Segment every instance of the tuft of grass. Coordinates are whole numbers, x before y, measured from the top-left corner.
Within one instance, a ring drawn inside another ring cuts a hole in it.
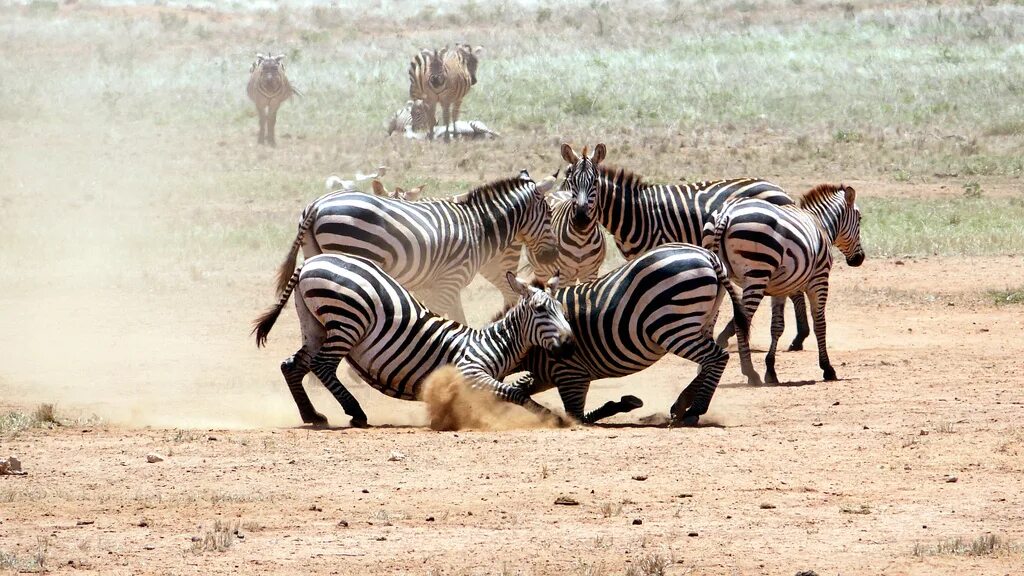
[[[239,531],[239,522],[228,522],[217,519],[210,528],[206,530],[198,537],[193,537],[190,551],[196,554],[202,554],[206,552],[221,552],[225,551],[232,546]]]
[[[936,427],[936,432],[940,433],[951,434],[955,431],[955,424],[952,422],[943,422]]]
[[[665,576],[667,567],[672,563],[671,558],[657,553],[650,553],[642,556],[629,566],[625,572],[626,576]]]
[[[603,518],[607,518],[617,516],[621,513],[622,509],[622,504],[620,503],[607,502],[602,504],[600,508],[601,513]]]
[[[12,411],[0,416],[0,437],[13,437],[27,429],[34,428],[60,426],[61,424],[56,415],[56,410],[53,404],[41,404],[30,414],[17,411]]]
[[[55,406],[52,404],[45,403],[39,405],[34,412],[33,417],[35,421],[38,425],[54,425],[59,426],[60,422],[57,420]]]
[[[1024,287],[1010,288],[999,290],[990,290],[986,291],[986,295],[998,306],[1003,305],[1017,305],[1024,304]]]
[[[577,576],[604,576],[607,574],[607,570],[602,562],[587,562],[581,559],[578,559],[573,569],[572,573]]]
[[[993,556],[1011,554],[1019,554],[1021,551],[1019,547],[1015,546],[1009,541],[996,534],[987,533],[970,540],[966,540],[960,537],[941,541],[934,545],[927,545],[919,543],[915,544],[912,552],[915,557],[938,556]]]

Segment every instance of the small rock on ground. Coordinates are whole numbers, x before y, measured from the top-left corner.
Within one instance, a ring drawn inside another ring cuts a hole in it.
[[[155,453],[150,453],[146,455],[146,459],[148,463],[156,463],[164,461],[164,457],[159,454]]]

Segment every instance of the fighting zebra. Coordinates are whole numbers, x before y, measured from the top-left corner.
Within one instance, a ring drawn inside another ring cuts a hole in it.
[[[542,193],[524,169],[518,176],[491,182],[452,199],[433,199],[411,202],[355,192],[330,193],[309,204],[302,213],[296,237],[277,274],[277,294],[282,293],[292,273],[300,246],[306,259],[322,253],[346,253],[367,258],[380,266],[400,283],[414,292],[432,311],[465,323],[460,293],[484,263],[499,255],[512,241],[519,239],[543,262],[551,262],[558,253],[551,231],[550,210]]]
[[[454,365],[475,388],[487,389],[501,399],[521,405],[537,413],[549,413],[520,389],[500,382],[533,346],[540,346],[558,356],[572,350],[572,334],[560,305],[551,297],[559,282],[555,276],[547,289],[526,285],[510,274],[507,279],[521,299],[498,320],[478,331],[436,315],[419,303],[402,285],[371,261],[349,255],[325,254],[308,259],[292,273],[276,305],[257,319],[253,330],[258,346],[264,345],[270,331],[294,289],[298,289],[295,303],[302,334],[303,346],[281,364],[282,372],[304,423],[327,425],[327,419],[316,411],[302,385],[302,379],[311,370],[331,392],[351,419],[351,426],[367,426],[367,417],[358,402],[338,379],[335,371],[344,358],[368,384],[391,397],[408,400],[418,400],[422,382],[431,372],[445,365]]]
[[[865,256],[860,240],[860,209],[855,205],[856,193],[852,187],[824,184],[816,187],[800,199],[799,206],[780,206],[754,199],[744,199],[730,203],[707,226],[704,245],[721,256],[734,280],[742,287],[744,314],[748,325],[765,293],[772,297],[771,345],[765,359],[765,382],[778,383],[774,365],[777,342],[784,328],[783,309],[786,296],[799,292],[808,294],[818,348],[819,364],[825,380],[836,380],[836,373],[829,360],[826,347],[825,309],[828,293],[829,276],[833,261],[831,246],[835,245],[845,256],[848,264],[855,267],[861,265]],[[752,364],[749,350],[740,343],[741,368],[749,382],[759,384],[760,379]]]
[[[257,53],[255,62],[251,65],[249,81],[247,87],[247,94],[256,106],[259,118],[259,129],[258,144],[267,143],[271,146],[276,146],[275,131],[277,112],[282,103],[294,94],[302,95],[292,87],[286,75],[283,60],[286,55],[270,56]]]
[[[606,146],[602,142],[595,147],[593,158],[579,157],[570,145],[564,143],[561,148],[562,158],[570,164],[564,186],[575,199],[574,220],[581,222],[596,220],[613,235],[617,246],[627,260],[631,260],[664,243],[680,242],[701,245],[704,225],[712,213],[722,208],[728,201],[739,198],[758,198],[777,205],[794,205],[793,199],[779,186],[761,179],[741,178],[678,184],[654,184],[644,182],[643,177],[626,169],[609,167],[601,163],[606,154]],[[792,294],[796,314],[797,333],[790,350],[800,350],[809,331],[803,294]],[[727,327],[718,338],[719,345],[725,346],[732,328]]]
[[[558,243],[559,253],[554,262],[545,265],[529,254],[528,260],[536,277],[542,281],[558,271],[563,282],[573,283],[595,280],[606,255],[606,241],[603,233],[595,218],[589,217],[577,209],[577,199],[570,191],[568,182],[582,172],[570,166],[560,189],[546,196],[552,212],[552,229]],[[513,244],[497,259],[484,266],[481,273],[489,282],[501,291],[506,305],[515,301],[515,294],[507,289],[507,284],[502,280],[504,272],[517,270],[522,250],[521,244]],[[582,162],[600,162],[601,157],[589,158],[584,147]],[[553,178],[557,179],[557,170]]]
[[[423,101],[426,105],[429,128],[427,132],[429,138],[434,138],[434,127],[437,123],[436,114],[437,104],[441,105],[445,129],[445,138],[450,139],[449,124],[458,119],[463,99],[477,81],[476,75],[481,47],[474,48],[470,45],[460,43],[453,49],[448,48],[429,50],[424,49],[414,57],[409,67],[410,89],[410,99]]]
[[[410,100],[389,119],[385,126],[389,136],[396,132],[400,132],[408,139],[421,139],[431,137],[427,133],[430,128],[430,122],[428,118],[428,106],[421,100],[412,101]],[[452,121],[451,130],[453,136],[464,139],[500,138],[500,134],[492,130],[480,120],[461,121]],[[446,128],[435,125],[433,137],[443,136]]]
[[[564,311],[576,340],[572,356],[560,360],[544,350],[532,349],[517,369],[530,372],[515,384],[531,395],[557,386],[567,415],[587,424],[641,406],[639,399],[628,395],[619,402],[609,402],[597,410],[583,414],[591,380],[626,376],[647,368],[669,352],[700,365],[699,373],[682,391],[669,412],[674,423],[693,426],[707,410],[728,360],[728,353],[713,340],[713,329],[723,297],[728,294],[738,321],[738,337],[745,346],[747,330],[739,296],[730,282],[719,258],[708,250],[688,244],[667,244],[651,250],[595,281],[561,288],[554,294]]]

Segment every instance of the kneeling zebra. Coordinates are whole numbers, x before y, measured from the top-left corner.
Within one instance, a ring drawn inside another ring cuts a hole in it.
[[[554,295],[563,308],[575,338],[574,353],[561,360],[544,350],[532,349],[518,368],[531,373],[515,384],[531,395],[557,386],[567,414],[587,424],[643,404],[638,399],[627,397],[617,406],[610,404],[584,415],[585,401],[592,380],[630,375],[651,366],[668,352],[700,364],[699,373],[682,391],[669,412],[675,424],[694,425],[707,410],[728,360],[728,353],[714,342],[713,329],[723,297],[728,293],[739,322],[738,338],[745,344],[747,335],[739,299],[718,257],[710,251],[688,244],[666,244],[648,252],[595,281],[562,288]]]
[[[490,325],[478,331],[430,312],[380,266],[362,258],[337,254],[325,254],[308,259],[292,274],[277,304],[256,320],[254,330],[258,346],[262,346],[293,290],[297,288],[296,306],[304,345],[280,366],[304,422],[324,426],[327,418],[315,410],[301,383],[311,369],[342,406],[354,426],[366,426],[367,418],[358,402],[338,379],[335,371],[344,358],[366,382],[386,395],[407,400],[418,400],[422,382],[433,371],[445,365],[455,365],[475,388],[488,389],[503,400],[523,405],[535,412],[547,414],[547,410],[532,400],[521,389],[499,382],[521,361],[531,346],[541,346],[555,355],[571,352],[573,336],[559,303],[551,297],[559,281],[554,277],[547,289],[524,284],[510,274],[507,279],[521,297],[518,303]]]
[[[826,347],[825,305],[827,300],[829,276],[833,261],[831,246],[835,245],[845,256],[849,266],[860,266],[865,256],[860,240],[860,211],[855,204],[856,194],[852,187],[823,184],[813,189],[800,199],[798,206],[780,206],[755,199],[742,199],[727,205],[705,227],[704,245],[721,256],[734,280],[742,287],[745,321],[748,325],[765,294],[772,296],[771,344],[765,359],[766,367],[765,380],[770,383],[779,382],[774,367],[777,344],[784,327],[783,310],[786,296],[805,292],[810,300],[813,325],[818,347],[819,361],[825,380],[836,380],[837,376],[829,360]],[[741,368],[750,383],[760,385],[761,381],[751,362],[749,348],[740,341]]]

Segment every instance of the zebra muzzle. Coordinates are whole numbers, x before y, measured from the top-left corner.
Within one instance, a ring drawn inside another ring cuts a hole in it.
[[[575,342],[573,339],[569,339],[551,348],[550,351],[556,359],[566,359],[571,357],[575,351]]]
[[[865,258],[865,254],[861,251],[854,254],[846,259],[848,265],[852,267],[856,267],[860,266],[863,262]]]

